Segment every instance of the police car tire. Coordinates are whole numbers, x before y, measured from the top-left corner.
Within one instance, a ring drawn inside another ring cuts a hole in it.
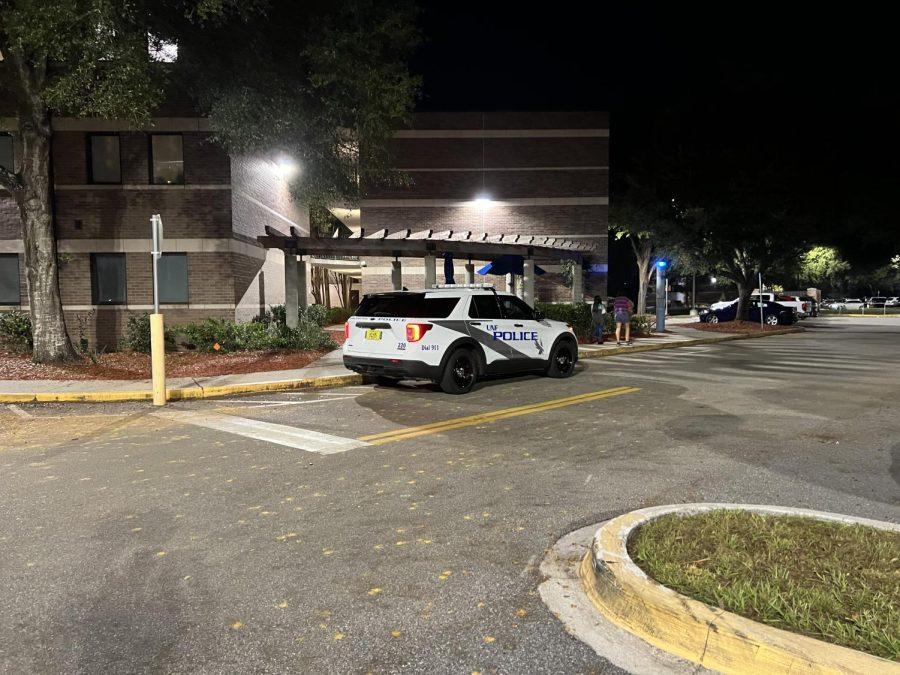
[[[549,362],[545,372],[547,376],[555,378],[563,378],[570,377],[574,372],[576,348],[573,343],[567,340],[561,340],[555,344],[551,352]],[[567,350],[568,356],[568,367],[561,367],[559,360],[560,354],[562,350]]]
[[[468,393],[473,387],[477,378],[478,364],[476,356],[471,350],[464,348],[458,348],[451,353],[444,368],[439,384],[442,390],[446,393],[455,395]],[[458,374],[453,371],[460,366],[471,374],[468,383],[461,383]]]

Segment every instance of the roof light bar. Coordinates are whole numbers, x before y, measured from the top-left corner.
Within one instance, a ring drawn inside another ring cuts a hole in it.
[[[433,284],[432,289],[444,289],[467,288],[489,289],[493,289],[494,285],[491,283],[464,283],[460,284]]]

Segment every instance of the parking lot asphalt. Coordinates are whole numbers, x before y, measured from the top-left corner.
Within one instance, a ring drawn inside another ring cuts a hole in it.
[[[676,502],[733,501],[799,506],[900,521],[900,367],[897,360],[900,326],[819,320],[801,334],[579,362],[577,375],[564,381],[528,376],[487,381],[466,397],[447,396],[431,385],[368,386],[177,403],[160,412],[142,403],[99,405],[23,405],[0,408],[0,591],[5,601],[0,627],[0,672],[611,672],[616,669],[566,632],[537,597],[537,566],[545,550],[567,531],[639,507]]]

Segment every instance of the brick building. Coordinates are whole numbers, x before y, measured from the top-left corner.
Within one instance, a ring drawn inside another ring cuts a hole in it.
[[[381,228],[443,231],[450,230],[492,235],[557,237],[594,243],[596,252],[585,264],[585,294],[606,293],[609,165],[609,116],[603,112],[564,112],[542,113],[513,112],[467,113],[422,113],[414,116],[411,129],[396,132],[391,146],[395,167],[409,175],[408,186],[371,188],[360,205],[359,223],[367,233]],[[564,286],[560,260],[546,259],[536,261],[548,273],[537,278],[536,298],[545,301],[570,301],[572,292]],[[390,288],[390,258],[367,260],[362,272],[363,293]],[[412,289],[422,284],[422,268],[406,262],[403,275],[404,284]],[[464,260],[455,260],[457,277],[462,278]],[[503,284],[495,276],[481,279]]]
[[[284,167],[270,158],[230,158],[209,139],[207,120],[195,117],[156,117],[147,130],[135,131],[122,123],[107,120],[54,118],[51,154],[55,217],[60,267],[60,289],[70,335],[76,340],[84,336],[92,346],[115,348],[129,314],[152,311],[152,277],[149,218],[154,212],[162,215],[165,233],[165,254],[160,264],[162,309],[169,325],[210,317],[248,320],[269,305],[284,302],[283,253],[262,248],[255,239],[269,225],[309,231],[308,211],[290,201]],[[28,308],[21,229],[17,208],[9,193],[0,192],[0,309]],[[12,137],[3,134],[0,138],[0,161],[11,161]],[[15,129],[15,119],[1,119],[0,131]]]
[[[129,315],[152,310],[152,277],[149,218],[154,212],[162,214],[166,240],[161,267],[161,308],[169,325],[211,317],[248,320],[268,306],[285,302],[284,252],[262,247],[257,239],[267,227],[309,235],[309,217],[306,208],[291,202],[288,189],[291,167],[271,157],[229,157],[211,141],[206,119],[195,117],[159,116],[142,131],[111,120],[60,118],[53,119],[52,173],[62,301],[72,339],[86,338],[92,346],[115,348]],[[428,113],[415,115],[411,128],[397,132],[391,144],[396,168],[411,179],[405,186],[370,188],[358,209],[335,208],[333,212],[354,232],[413,230],[413,236],[429,231],[470,231],[474,235],[535,236],[587,242],[595,245],[584,265],[585,296],[606,292],[609,121],[605,113]],[[28,307],[20,221],[12,197],[0,189],[0,311]],[[361,278],[362,293],[391,288],[391,258],[369,257],[359,260],[311,260]],[[536,261],[547,273],[536,280],[535,293],[538,300],[569,301],[573,292],[564,286],[561,259],[546,257]],[[0,162],[12,167],[14,119],[0,117]],[[403,285],[420,288],[425,278],[421,259],[404,262]],[[457,259],[456,275],[463,280],[465,259]]]

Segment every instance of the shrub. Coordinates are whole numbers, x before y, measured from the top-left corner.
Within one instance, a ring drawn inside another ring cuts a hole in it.
[[[353,314],[355,310],[341,307],[334,307],[327,310],[327,316],[325,325],[342,324],[346,322]]]
[[[283,322],[271,321],[267,323],[261,320],[240,324],[221,319],[207,319],[202,322],[183,325],[178,329],[183,336],[185,345],[201,351],[229,351],[279,349],[328,350],[336,348],[337,344],[316,324],[302,320],[297,328],[289,328]]]
[[[301,323],[311,323],[320,327],[328,325],[328,310],[324,305],[318,304],[314,304],[312,305],[308,305],[305,309],[301,309],[299,313],[299,319]]]
[[[536,303],[535,309],[549,319],[561,321],[572,325],[578,337],[587,337],[591,335],[592,323],[590,305],[583,303],[575,305],[568,303]]]
[[[0,346],[18,353],[27,353],[33,350],[33,338],[31,320],[27,313],[16,310],[15,311],[0,313]]]
[[[129,350],[137,352],[147,353],[151,352],[150,324],[150,315],[146,313],[130,315],[127,320],[123,336],[119,342],[119,348],[123,350]],[[169,346],[173,345],[175,340],[172,328],[164,328],[164,340]]]

